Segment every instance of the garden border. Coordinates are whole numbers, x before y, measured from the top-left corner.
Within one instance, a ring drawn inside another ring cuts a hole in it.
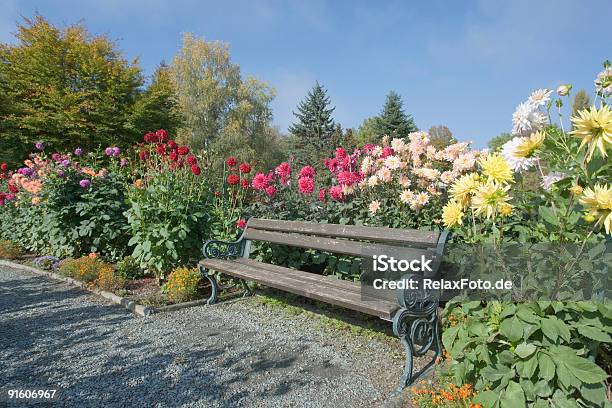
[[[142,317],[150,316],[152,314],[172,310],[176,310],[176,308],[166,310],[162,308],[152,308],[138,304],[124,297],[122,297],[110,292],[94,288],[88,288],[85,283],[82,282],[69,277],[62,276],[53,272],[43,270],[18,263],[5,260],[0,260],[0,266],[4,266],[22,270],[45,276],[71,284],[100,296],[110,301],[115,304],[120,305],[135,314]]]

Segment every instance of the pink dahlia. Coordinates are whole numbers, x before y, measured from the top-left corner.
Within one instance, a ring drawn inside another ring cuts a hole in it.
[[[313,178],[309,177],[301,177],[298,181],[299,189],[302,194],[311,194],[314,190],[315,184]]]

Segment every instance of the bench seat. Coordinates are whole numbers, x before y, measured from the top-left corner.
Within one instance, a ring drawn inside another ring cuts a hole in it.
[[[333,277],[310,273],[279,266],[263,263],[250,259],[240,258],[233,260],[216,259],[211,258],[200,261],[200,265],[211,270],[214,270],[249,281],[253,281],[266,286],[296,294],[301,296],[347,308],[378,317],[385,320],[391,321],[395,312],[399,309],[398,303],[372,298],[362,295],[360,283],[337,279]]]

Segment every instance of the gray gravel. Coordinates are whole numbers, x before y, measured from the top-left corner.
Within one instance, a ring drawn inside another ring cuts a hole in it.
[[[6,403],[7,389],[59,389],[51,406],[163,407],[364,407],[397,405],[398,400],[387,399],[402,371],[402,356],[399,342],[380,341],[323,326],[319,321],[303,314],[294,317],[286,309],[266,307],[253,298],[207,306],[202,306],[140,318],[87,292],[44,277],[2,267],[0,273],[0,406]],[[32,405],[31,401],[22,401],[14,406]]]

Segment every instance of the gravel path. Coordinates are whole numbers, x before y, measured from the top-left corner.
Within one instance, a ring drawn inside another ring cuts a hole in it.
[[[399,343],[380,341],[329,328],[303,314],[294,317],[284,309],[265,306],[253,298],[138,318],[119,307],[110,305],[87,292],[44,277],[2,267],[0,273],[0,406],[6,403],[7,389],[59,389],[51,406],[162,407],[350,407],[397,406],[399,401],[387,399],[401,372],[402,358]],[[32,405],[21,401],[17,406]]]

